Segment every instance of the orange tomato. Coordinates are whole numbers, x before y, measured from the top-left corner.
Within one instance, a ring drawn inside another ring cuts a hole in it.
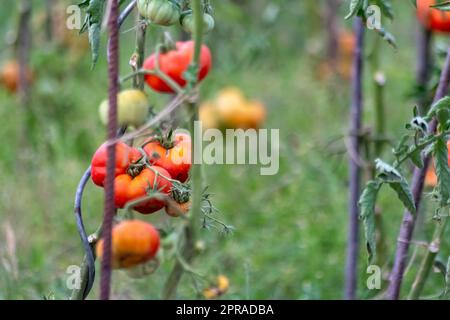
[[[260,128],[264,122],[266,117],[266,110],[263,104],[259,101],[248,101],[239,88],[232,87],[221,90],[213,102],[205,102],[200,107],[200,120],[202,121],[205,128],[218,127],[226,129],[228,128],[233,129],[240,129]]]
[[[15,60],[12,60],[5,63],[2,68],[0,72],[0,82],[11,92],[16,92],[18,88],[19,84],[19,75],[20,69],[19,62]],[[26,78],[29,83],[32,83],[33,77],[32,73],[30,70],[26,70]]]
[[[152,170],[148,168],[145,168],[134,177],[127,173],[118,175],[115,180],[115,205],[119,208],[124,208],[129,202],[145,198],[150,190],[161,190],[158,192],[168,195],[170,192],[172,185],[170,181],[165,178],[166,177],[170,179],[170,174],[163,168],[156,166],[152,166]],[[133,207],[134,210],[144,214],[149,214],[157,211],[161,209],[165,206],[165,201],[161,199],[150,198]],[[154,170],[162,174],[156,177]]]
[[[112,265],[114,269],[123,268],[129,268],[148,261],[154,258],[160,246],[160,238],[158,230],[152,224],[137,220],[128,220],[120,223],[113,227],[112,234]],[[100,260],[103,256],[104,239],[100,239],[96,246],[96,253]]]
[[[189,176],[189,171],[192,165],[191,154],[191,138],[189,134],[179,132],[174,134],[173,145],[167,148],[158,141],[153,141],[144,145],[144,150],[148,156],[148,160],[153,164],[161,167],[168,171],[171,177],[181,182],[185,182]]]
[[[178,203],[174,201],[171,201],[166,204],[165,209],[166,212],[169,216],[174,217],[178,217],[184,214],[188,213],[191,207],[191,203],[192,202],[188,201],[184,203]]]
[[[418,19],[422,24],[426,28],[433,31],[440,32],[450,32],[450,12],[445,12],[438,9],[432,8],[429,7],[436,4],[436,0],[417,0],[417,15]]]

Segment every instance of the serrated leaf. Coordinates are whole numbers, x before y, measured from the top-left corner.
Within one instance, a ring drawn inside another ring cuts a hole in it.
[[[92,61],[92,68],[94,67],[98,59],[99,54],[100,42],[100,34],[104,8],[105,0],[85,0],[78,5],[78,6],[85,9],[86,13],[85,21],[80,31],[82,33],[88,30],[89,44],[90,42]]]
[[[369,264],[376,256],[376,238],[375,215],[375,206],[377,198],[378,193],[382,185],[382,182],[378,180],[374,180],[368,182],[359,200],[360,212],[360,219],[363,220],[364,229],[366,241],[366,245],[369,257]]]
[[[449,109],[450,107],[450,97],[448,96],[447,96],[443,98],[434,103],[431,107],[427,114],[427,117],[430,118],[434,117],[439,109]]]
[[[345,18],[346,20],[351,18],[351,17],[355,16],[362,7],[364,1],[362,0],[351,0],[349,6],[349,13],[347,14]]]
[[[391,2],[390,0],[378,0],[377,3],[377,4],[380,8],[383,14],[383,15],[392,20],[394,19],[394,15]]]
[[[450,175],[448,163],[448,154],[447,143],[446,138],[442,137],[435,142],[433,146],[433,152],[435,163],[436,174],[438,179],[438,188],[440,195],[441,205],[442,207],[446,206],[448,201],[450,197]]]
[[[450,119],[450,111],[447,109],[439,109],[436,113],[436,117],[440,125],[444,128],[446,127],[448,122]]]
[[[408,182],[406,180],[402,175],[400,181],[393,181],[387,182],[392,189],[396,192],[397,196],[399,199],[403,204],[411,213],[411,214],[415,214],[416,212],[416,208]]]
[[[382,179],[383,181],[388,183],[392,182],[396,182],[400,181],[402,177],[399,171],[397,170],[392,166],[386,163],[379,159],[376,159],[375,161],[376,169],[377,173],[378,171],[378,177]]]
[[[430,7],[438,9],[442,11],[450,11],[450,1],[445,1],[447,2],[444,2],[432,5]]]

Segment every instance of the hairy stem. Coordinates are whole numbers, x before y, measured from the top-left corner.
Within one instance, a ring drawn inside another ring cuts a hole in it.
[[[397,241],[397,246],[393,269],[390,278],[390,282],[386,296],[387,299],[396,300],[399,298],[405,268],[407,260],[408,252],[410,243],[415,226],[416,216],[408,210],[405,210]],[[419,208],[421,203],[425,176],[430,161],[430,157],[428,154],[424,159],[424,165],[422,169],[416,168],[414,170],[411,187],[413,197],[416,207],[417,212],[420,212]],[[450,48],[449,46],[447,53],[445,64],[440,77],[439,85],[434,98],[434,102],[438,101],[447,94],[450,82]],[[436,131],[437,124],[436,119],[433,119],[429,125],[429,133],[432,134]]]
[[[200,223],[201,205],[202,181],[201,169],[200,165],[195,164],[195,144],[197,141],[192,142],[193,149],[191,151],[193,164],[191,170],[191,176],[192,190],[191,199],[192,203],[189,222],[185,227],[183,232],[184,236],[184,244],[181,250],[181,256],[187,263],[191,263],[195,253],[195,245],[198,233]],[[192,0],[191,3],[194,15],[195,26],[194,35],[195,46],[193,59],[191,64],[195,66],[199,65],[202,41],[203,15],[201,0]],[[177,261],[163,289],[163,299],[172,299],[175,297],[177,288],[180,281],[185,270],[181,262]],[[193,102],[190,106],[193,116],[190,122],[191,137],[194,138],[194,123],[198,118],[198,108]]]
[[[144,19],[140,15],[138,18],[138,22],[136,34],[136,44],[135,51],[133,55],[132,60],[136,63],[133,67],[134,71],[140,70],[142,67],[145,55],[145,40],[147,24],[140,22]],[[136,74],[133,79],[133,87],[142,90],[144,89],[144,74]]]
[[[110,292],[112,249],[112,230],[113,218],[115,213],[114,196],[115,156],[115,148],[116,144],[113,142],[107,146],[107,164],[105,184],[105,192],[104,215],[102,235],[104,240],[104,251],[101,266],[100,300],[109,300]],[[110,40],[108,44],[109,50],[108,70],[109,80],[109,98],[108,129],[108,141],[115,140],[116,133],[118,125],[117,122],[117,95],[119,90],[118,79],[119,55],[119,26],[118,22],[119,10],[118,0],[111,0],[111,10],[108,23],[109,27]]]
[[[349,157],[349,223],[345,277],[345,299],[355,299],[356,294],[357,280],[358,236],[359,232],[359,217],[358,202],[360,195],[360,168],[354,157]],[[350,124],[351,131],[350,144],[354,154],[359,155],[359,138],[358,134],[361,128],[362,104],[362,82],[363,60],[364,27],[362,19],[358,17],[354,23],[354,30],[356,38],[356,45],[355,49],[352,73],[352,98]]]
[[[448,219],[447,216],[440,221],[436,225],[433,238],[431,243],[429,244],[427,252],[423,259],[419,270],[415,280],[412,286],[408,299],[414,300],[419,299],[425,285],[427,279],[434,264],[435,259],[440,249],[440,245],[444,234]]]

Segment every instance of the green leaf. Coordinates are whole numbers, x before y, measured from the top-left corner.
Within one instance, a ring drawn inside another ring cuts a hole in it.
[[[438,121],[442,128],[444,128],[446,127],[448,122],[450,119],[450,110],[446,109],[439,109],[436,113],[436,117]]]
[[[376,256],[376,239],[375,216],[375,206],[377,198],[378,193],[382,185],[382,182],[378,180],[373,180],[368,182],[361,196],[359,201],[360,211],[360,217],[363,221],[364,228],[366,241],[366,245],[369,256],[369,264]]]
[[[396,193],[399,199],[403,204],[412,214],[416,214],[416,208],[412,195],[410,188],[408,184],[408,183],[404,177],[399,181],[397,182],[390,182],[389,185]]]
[[[364,1],[362,0],[351,0],[349,6],[349,12],[345,18],[346,20],[351,18],[351,17],[355,16],[362,7]]]
[[[378,176],[385,182],[396,182],[400,181],[402,177],[398,170],[397,170],[392,166],[386,163],[379,159],[375,160],[376,169],[378,173]]]
[[[391,2],[390,0],[377,0],[376,3],[380,8],[383,15],[392,20],[394,19],[394,15]]]
[[[92,68],[94,67],[98,59],[99,54],[100,42],[100,34],[104,8],[105,0],[85,0],[78,5],[78,6],[86,11],[86,16],[85,21],[80,31],[82,33],[88,30],[89,44],[90,42],[92,61]]]
[[[443,109],[449,109],[450,107],[450,97],[448,96],[447,96],[443,98],[434,103],[431,107],[427,114],[427,118],[431,119],[433,117],[436,115],[438,110]]]
[[[419,168],[423,168],[424,166],[422,155],[423,148],[417,148],[411,153],[410,158],[411,160],[414,164],[416,166]]]
[[[442,137],[435,142],[433,148],[433,154],[435,161],[436,174],[438,178],[438,188],[440,196],[441,203],[439,204],[443,207],[447,206],[448,201],[450,197],[450,174],[448,164],[448,155],[447,142],[446,138]]]
[[[378,174],[378,176],[383,182],[388,184],[396,193],[398,198],[409,211],[413,214],[415,214],[416,210],[415,204],[408,183],[404,177],[400,173],[400,172],[390,165],[384,162],[377,158],[376,163],[376,167]]]
[[[444,2],[432,5],[430,7],[438,9],[442,11],[450,11],[450,1],[445,1],[447,2]]]

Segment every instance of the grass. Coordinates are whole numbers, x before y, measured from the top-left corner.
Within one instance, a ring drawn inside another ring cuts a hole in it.
[[[279,128],[281,137],[280,170],[276,176],[260,176],[258,166],[209,166],[204,169],[221,219],[237,228],[232,235],[226,236],[212,230],[201,232],[207,250],[196,260],[195,267],[210,277],[223,273],[230,277],[231,287],[226,299],[342,299],[347,223],[347,182],[346,157],[341,136],[346,133],[349,101],[349,85],[344,82],[324,82],[317,80],[314,58],[308,53],[312,42],[322,42],[323,34],[296,1],[274,1],[284,6],[275,23],[268,20],[246,19],[249,15],[262,16],[265,6],[246,5],[243,11],[227,0],[216,6],[217,28],[215,35],[207,38],[214,54],[214,69],[203,86],[202,99],[212,97],[222,86],[235,85],[241,88],[251,97],[263,100],[269,109],[268,128]],[[72,211],[75,188],[93,153],[106,135],[98,117],[96,108],[107,93],[106,64],[103,56],[94,71],[90,71],[89,53],[77,59],[70,51],[51,46],[35,46],[32,59],[37,75],[30,106],[19,106],[13,96],[0,89],[0,135],[3,139],[0,157],[0,299],[40,299],[51,293],[58,299],[66,299],[69,294],[66,284],[68,265],[79,265],[83,254]],[[411,32],[413,22],[411,6],[395,3],[399,17],[391,28],[400,40],[398,52],[383,46],[382,63],[389,82],[386,91],[389,134],[395,136],[402,132],[403,124],[409,119],[414,101],[408,95],[414,83],[414,39]],[[122,270],[113,273],[113,298],[157,299],[172,263],[164,260],[161,266],[153,275],[138,280],[129,278]],[[389,192],[383,190],[381,206],[387,230],[389,253],[392,259],[402,211],[398,202]],[[103,191],[89,184],[86,190],[83,207],[88,232],[94,232],[102,218]],[[366,253],[361,245],[358,296],[370,298],[376,293],[365,290],[366,272]],[[123,74],[129,73],[126,62],[132,51],[133,31],[122,35],[121,67]],[[189,299],[197,297],[191,275],[183,278],[177,297]],[[372,123],[370,73],[366,72],[364,123]],[[439,274],[432,274],[425,295],[434,295],[444,287]],[[178,225],[176,221],[156,214],[142,218],[166,227]],[[157,109],[161,108],[167,100],[147,90]],[[409,287],[418,265],[416,260],[408,274],[405,289]],[[427,223],[423,233],[417,239],[429,239],[432,223]],[[445,261],[450,251],[447,244],[439,258]],[[159,35],[152,29],[148,38],[153,44]],[[98,281],[90,297],[98,297]],[[420,249],[417,254],[419,259],[424,252]],[[374,35],[368,34],[370,44]],[[242,25],[249,31],[242,33]],[[6,22],[0,29],[7,30]]]

